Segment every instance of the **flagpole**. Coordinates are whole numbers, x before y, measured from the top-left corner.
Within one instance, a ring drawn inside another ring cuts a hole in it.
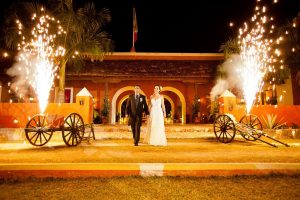
[[[137,24],[136,11],[134,6],[133,9],[133,22],[132,37],[132,45],[131,52],[135,52],[135,42],[137,39],[137,35],[138,29]]]

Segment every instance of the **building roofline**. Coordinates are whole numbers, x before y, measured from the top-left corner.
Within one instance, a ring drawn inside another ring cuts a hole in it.
[[[93,59],[94,60],[198,60],[209,61],[224,60],[224,54],[222,53],[158,53],[138,52],[115,52],[105,55],[104,59],[101,55],[84,53],[82,55],[87,58]]]

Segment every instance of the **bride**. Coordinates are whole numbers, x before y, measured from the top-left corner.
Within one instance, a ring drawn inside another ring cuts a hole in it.
[[[150,107],[150,116],[148,120],[147,127],[147,131],[144,140],[145,143],[156,146],[166,146],[167,142],[165,132],[164,121],[164,117],[166,117],[165,105],[164,104],[164,99],[162,95],[160,95],[160,92],[162,88],[161,86],[156,85],[154,88],[154,93],[150,98],[151,103],[149,107]]]

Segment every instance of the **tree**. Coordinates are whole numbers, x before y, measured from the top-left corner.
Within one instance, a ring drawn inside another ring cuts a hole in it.
[[[58,6],[53,9],[58,19],[60,19],[61,23],[65,30],[66,34],[62,40],[64,40],[63,46],[66,50],[65,56],[61,60],[59,75],[60,76],[59,83],[59,92],[63,94],[59,95],[64,97],[65,78],[66,64],[72,57],[76,51],[87,53],[99,54],[103,60],[104,55],[112,50],[112,42],[104,28],[107,23],[111,21],[111,16],[109,10],[104,8],[99,12],[97,11],[94,3],[87,3],[81,8],[77,9],[73,7],[73,0],[59,0]]]
[[[2,38],[2,44],[7,48],[13,51],[16,51],[21,40],[20,36],[18,32],[19,31],[16,22],[16,20],[22,19],[23,29],[23,34],[26,38],[30,38],[31,33],[31,29],[33,25],[33,21],[31,19],[33,14],[36,13],[38,16],[41,12],[40,8],[43,6],[41,4],[34,2],[27,2],[17,1],[16,3],[12,5],[6,10],[5,11],[3,25],[4,23],[2,34],[4,34]]]
[[[49,2],[50,10],[55,17],[59,21],[65,32],[65,34],[61,34],[57,39],[57,43],[61,44],[65,51],[64,56],[60,57],[59,64],[60,65],[59,72],[59,87],[58,102],[64,102],[65,75],[67,63],[74,66],[80,66],[83,61],[80,52],[98,54],[103,59],[105,55],[113,50],[113,43],[105,29],[105,27],[111,20],[110,10],[104,8],[99,11],[96,10],[95,4],[90,2],[85,4],[82,8],[75,8],[73,5],[73,0],[54,0]],[[16,20],[16,17],[21,17],[20,13],[26,14],[33,11],[39,12],[39,4],[35,3],[28,3],[24,2],[17,6],[18,9],[23,4],[23,8],[22,12],[16,12],[9,18],[10,22]],[[16,43],[18,35],[17,31],[11,32],[13,29],[17,29],[17,27],[7,27],[12,30],[6,32],[5,42],[7,47],[16,47]],[[72,59],[76,54],[77,59]]]
[[[293,22],[291,21],[287,21],[285,25],[281,26],[279,31],[280,35],[285,35],[285,40],[280,47],[285,50],[283,53],[285,58],[284,62],[290,69],[299,70],[300,68],[300,20],[300,16],[299,16],[295,18]]]
[[[227,59],[230,55],[235,54],[239,54],[240,52],[240,44],[239,46],[238,41],[237,39],[229,38],[228,41],[224,42],[220,47],[219,52],[223,52],[224,54],[225,59]]]

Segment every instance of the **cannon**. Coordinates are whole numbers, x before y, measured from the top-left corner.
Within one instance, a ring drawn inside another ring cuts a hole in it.
[[[62,136],[64,143],[68,146],[76,146],[80,144],[83,139],[89,141],[92,137],[95,141],[95,136],[94,131],[93,124],[84,124],[83,118],[77,113],[70,113],[65,119],[64,116],[38,114],[32,117],[28,122],[25,129],[25,134],[27,139],[32,145],[37,146],[43,146],[49,142],[54,132],[58,131],[62,131]],[[89,131],[85,130],[89,129]]]
[[[258,140],[271,146],[276,147],[278,146],[265,140],[264,138],[267,138],[271,140],[281,144],[287,147],[289,147],[289,145],[269,136],[265,133],[264,134],[262,124],[261,122],[257,116],[250,114],[246,115],[241,118],[239,122],[235,122],[234,117],[231,117],[227,114],[222,114],[217,116],[214,122],[213,126],[215,135],[218,140],[223,143],[230,143],[234,139],[236,132],[239,132],[241,136],[245,139],[249,141],[254,141]]]

